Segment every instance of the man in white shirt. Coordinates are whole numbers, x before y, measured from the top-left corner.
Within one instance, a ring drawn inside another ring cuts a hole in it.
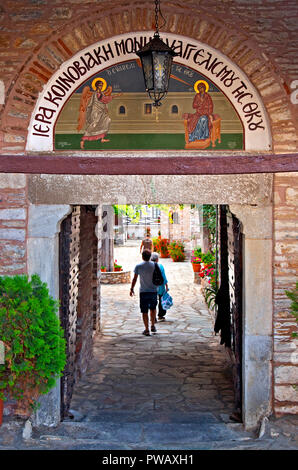
[[[134,277],[132,281],[130,292],[130,296],[134,296],[134,288],[137,281],[138,276],[140,276],[140,308],[143,318],[143,322],[146,329],[142,332],[146,336],[150,336],[149,325],[149,319],[148,312],[150,309],[151,332],[156,333],[155,321],[156,315],[157,298],[157,294],[158,286],[154,285],[152,281],[153,273],[155,266],[154,262],[150,261],[151,255],[151,251],[147,250],[143,250],[142,255],[143,263],[137,264],[134,270]]]

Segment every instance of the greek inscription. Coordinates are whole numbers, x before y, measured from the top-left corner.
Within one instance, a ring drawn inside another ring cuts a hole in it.
[[[76,85],[90,70],[108,62],[118,56],[123,56],[133,53],[143,47],[151,38],[146,36],[134,37],[125,36],[121,40],[101,44],[80,56],[59,74],[57,79],[43,95],[44,103],[49,102],[48,106],[40,106],[34,118],[36,123],[33,127],[33,135],[48,137],[53,121],[56,117],[56,112],[61,106],[64,101],[73,91]],[[189,63],[189,67],[193,66],[198,72],[202,69],[202,74],[207,71],[210,78],[214,77],[217,83],[221,83],[222,90],[230,88],[230,95],[239,109],[239,105],[249,130],[253,131],[265,129],[262,114],[259,105],[255,100],[254,93],[250,91],[245,82],[239,78],[236,70],[229,63],[225,64],[224,59],[194,44],[184,42],[178,39],[173,40],[165,37],[164,40],[170,47],[174,49],[177,55]],[[107,74],[111,76],[136,67],[135,62],[115,65],[107,69]],[[194,77],[195,73],[191,68],[173,63],[173,72],[180,73],[190,78]],[[298,80],[294,80],[291,84],[292,92],[290,97],[293,104],[298,104]]]
[[[242,101],[244,97],[248,96],[251,98],[253,97],[252,93],[245,93],[245,90],[247,90],[247,87],[243,81],[241,81],[241,85],[236,89],[232,92],[235,97],[236,98],[238,103],[243,104],[243,101]]]
[[[187,60],[188,60],[192,52],[196,50],[197,48],[196,46],[188,43],[186,46],[185,51],[183,55],[183,58]]]
[[[86,60],[84,57],[80,57],[80,58],[87,68],[88,70],[92,69],[95,65],[98,65],[98,61],[93,57],[93,55],[89,52],[85,54],[86,58]]]

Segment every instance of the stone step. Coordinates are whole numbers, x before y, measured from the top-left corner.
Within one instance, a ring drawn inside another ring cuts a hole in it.
[[[98,446],[103,449],[105,444],[110,448],[120,449],[131,448],[147,449],[154,448],[161,449],[166,447],[171,448],[196,448],[191,446],[208,446],[212,443],[229,442],[242,442],[251,441],[254,437],[252,433],[245,432],[241,424],[222,422],[210,413],[193,413],[177,415],[175,420],[168,421],[154,422],[143,416],[137,421],[127,421],[125,414],[121,417],[118,413],[117,420],[114,411],[110,416],[106,413],[102,415],[100,421],[64,421],[56,428],[54,434],[52,430],[34,432],[33,438],[41,443],[54,442],[56,446],[62,441],[72,446]],[[94,415],[89,419],[95,419]]]
[[[70,414],[73,417],[65,419],[64,422],[95,422],[99,423],[106,422],[123,423],[128,422],[137,422],[142,423],[146,422],[159,423],[206,423],[215,424],[225,422],[227,421],[227,416],[217,418],[212,412],[200,411],[171,411],[164,411],[156,410],[133,412],[126,410],[106,410],[92,411],[88,410],[88,414],[85,415],[81,412],[74,410],[70,410]]]

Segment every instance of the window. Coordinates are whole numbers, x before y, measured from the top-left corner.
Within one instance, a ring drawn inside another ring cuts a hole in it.
[[[119,108],[119,114],[123,115],[126,114],[126,109],[124,105],[121,105]]]
[[[176,105],[172,105],[171,112],[173,114],[178,114],[178,106]]]
[[[150,103],[146,103],[144,106],[144,113],[145,115],[152,114],[152,104]]]
[[[179,224],[179,214],[176,212],[174,212],[172,217],[173,219],[173,223],[175,224]]]

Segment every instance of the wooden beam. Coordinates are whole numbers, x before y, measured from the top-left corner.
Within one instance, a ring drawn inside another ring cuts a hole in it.
[[[51,155],[0,155],[0,172],[7,173],[44,174],[97,175],[169,175],[173,174],[178,175],[193,174],[204,175],[268,173],[287,172],[298,172],[298,154],[269,154],[235,155],[226,155],[186,156],[167,156],[165,151],[162,156],[148,156],[140,153],[141,156],[131,156],[124,154],[116,156],[95,156]]]

